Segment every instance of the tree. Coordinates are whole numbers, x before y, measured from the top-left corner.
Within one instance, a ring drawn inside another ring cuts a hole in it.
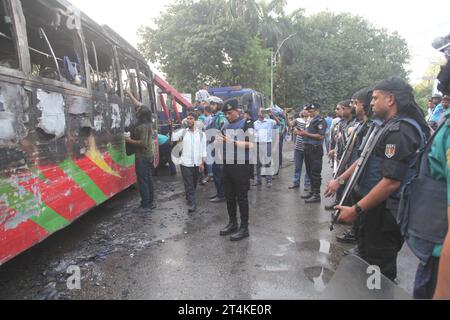
[[[389,76],[396,75],[406,79],[408,75],[406,69],[410,56],[406,41],[397,34],[375,27],[362,17],[346,14],[334,14],[330,12],[322,12],[306,18],[302,9],[287,14],[285,0],[262,1],[250,0],[179,0],[157,19],[155,28],[144,28],[140,30],[141,41],[139,48],[145,57],[158,64],[168,77],[168,81],[182,91],[193,92],[204,86],[227,86],[241,84],[268,93],[270,82],[267,71],[270,64],[270,52],[274,52],[288,35],[296,33],[296,37],[286,43],[281,51],[276,70],[275,97],[278,105],[293,107],[309,102],[319,103],[329,110],[333,109],[338,101],[348,99],[360,88],[371,85]]]
[[[414,90],[416,101],[423,110],[427,113],[428,105],[428,99],[432,96],[434,87],[434,83],[439,73],[440,69],[439,65],[433,65],[428,67],[427,71],[426,71],[422,81],[415,85]]]
[[[306,18],[303,28],[297,31],[301,40],[300,50],[298,51],[292,64],[283,65],[285,69],[281,74],[285,75],[285,80],[280,82],[285,88],[277,86],[276,93],[283,91],[291,93],[287,97],[286,105],[294,106],[308,102],[318,102],[327,109],[332,110],[339,101],[351,98],[352,94],[359,89],[373,84],[393,74],[407,79],[405,67],[409,60],[409,53],[407,43],[395,33],[391,34],[384,30],[375,28],[362,18],[348,14],[342,14],[336,15],[329,12],[323,12]]]
[[[271,56],[271,50],[262,48],[262,41],[257,36],[248,41],[246,50],[239,60],[239,66],[237,74],[237,82],[245,87],[250,87],[268,96],[270,95],[270,70],[269,63]]]

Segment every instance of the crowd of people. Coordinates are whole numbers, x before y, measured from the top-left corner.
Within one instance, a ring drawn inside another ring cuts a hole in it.
[[[238,99],[222,100],[203,91],[197,94],[197,104],[183,121],[183,128],[171,135],[172,167],[180,165],[189,213],[195,212],[198,205],[195,192],[198,185],[214,181],[215,191],[209,200],[213,203],[226,203],[229,219],[228,225],[220,232],[220,236],[231,236],[230,241],[240,241],[250,236],[249,225],[250,210],[248,196],[251,185],[272,187],[273,179],[282,167],[283,143],[291,131],[295,147],[294,154],[295,168],[291,190],[300,189],[303,165],[305,169],[302,199],[308,204],[322,203],[322,175],[325,153],[334,172],[325,188],[324,196],[335,200],[324,209],[332,211],[332,222],[352,225],[345,233],[337,236],[337,241],[356,244],[355,249],[349,250],[345,254],[359,256],[370,264],[379,267],[382,273],[394,282],[397,277],[397,257],[405,242],[420,261],[415,280],[414,298],[424,299],[449,297],[449,245],[445,241],[448,230],[448,208],[450,197],[447,186],[449,181],[450,154],[449,137],[450,121],[449,96],[434,96],[430,101],[428,117],[416,103],[412,87],[399,77],[390,77],[370,87],[359,90],[352,97],[337,104],[335,116],[322,117],[320,104],[307,104],[297,111],[293,121],[280,107],[260,110],[256,122]],[[137,147],[136,168],[142,203],[136,212],[147,212],[155,207],[149,164],[154,154],[148,115],[141,104],[129,93],[135,105],[139,120],[135,138],[127,137],[126,142]]]

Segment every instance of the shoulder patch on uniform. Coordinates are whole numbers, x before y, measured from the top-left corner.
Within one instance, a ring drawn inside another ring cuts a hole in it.
[[[390,159],[394,157],[396,153],[397,145],[393,144],[388,144],[387,146],[386,144],[385,154],[388,159]]]
[[[325,129],[324,128],[324,126],[322,123],[318,125],[318,129],[321,130]]]

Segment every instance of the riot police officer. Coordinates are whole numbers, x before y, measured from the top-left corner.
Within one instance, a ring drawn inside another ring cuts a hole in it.
[[[317,104],[311,104],[306,107],[306,111],[309,112],[311,119],[305,131],[301,131],[298,135],[304,137],[305,153],[305,161],[307,173],[311,181],[311,192],[301,197],[309,204],[321,202],[320,192],[322,180],[322,170],[324,151],[323,146],[327,125],[325,119],[320,114],[320,106]]]
[[[229,122],[223,127],[222,132],[216,139],[216,151],[221,149],[224,166],[224,186],[229,218],[229,223],[220,233],[221,236],[231,235],[231,241],[239,241],[249,237],[249,207],[248,194],[250,186],[250,179],[251,163],[252,156],[249,151],[254,147],[253,125],[240,115],[238,100],[232,99],[225,103],[223,110]],[[239,206],[241,222],[240,228],[238,227],[237,210],[238,205]],[[222,149],[219,148],[222,144]]]
[[[355,193],[359,195],[355,207],[337,206],[340,211],[339,220],[352,224],[359,215],[358,245],[361,257],[371,264],[379,267],[382,273],[393,281],[397,276],[397,256],[403,245],[403,239],[396,218],[399,203],[400,191],[403,186],[414,173],[412,165],[417,159],[417,151],[424,145],[426,138],[429,134],[429,128],[424,118],[424,114],[415,102],[412,87],[399,77],[392,77],[382,81],[374,87],[372,103],[374,113],[380,118],[384,120],[384,124],[377,132],[370,155],[355,189]],[[340,181],[346,182],[358,167],[358,161],[349,170],[328,185],[327,194],[335,192],[339,189]]]

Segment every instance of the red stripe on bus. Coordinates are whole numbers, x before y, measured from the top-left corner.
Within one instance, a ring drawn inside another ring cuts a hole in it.
[[[89,177],[105,195],[109,198],[124,190],[129,178],[126,174],[124,177],[117,177],[106,172],[100,168],[93,162],[87,158],[82,158],[84,159],[74,160],[74,161]],[[120,175],[124,172],[122,171],[116,173]]]
[[[56,166],[50,166],[42,167],[42,166],[38,168],[46,179],[49,179],[44,182],[37,178],[32,178],[19,184],[35,195],[38,191],[42,200],[47,206],[67,220],[72,222],[83,214],[96,206],[96,204],[81,187],[65,174],[63,170]]]
[[[34,245],[40,242],[44,239],[49,235],[47,231],[32,221],[28,219],[26,222],[20,223],[17,227],[13,229],[5,230],[5,226],[3,225],[0,226],[0,265],[11,259]]]

